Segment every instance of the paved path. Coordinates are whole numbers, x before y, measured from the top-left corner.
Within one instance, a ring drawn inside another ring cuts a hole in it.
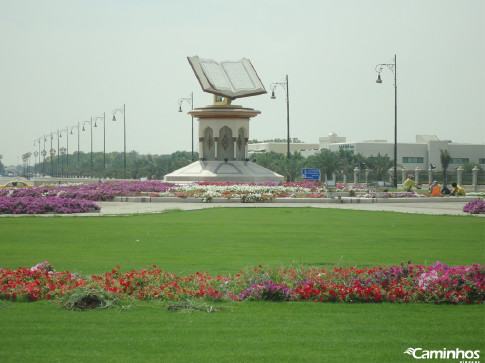
[[[148,203],[126,202],[96,202],[101,208],[101,212],[82,214],[87,216],[98,215],[115,215],[145,213],[160,213],[166,210],[172,209],[189,210],[195,210],[207,208],[286,208],[302,207],[323,208],[345,209],[371,211],[388,211],[406,213],[445,215],[468,215],[463,212],[463,206],[468,202],[460,202],[438,203],[434,202],[406,203],[345,203],[341,204],[333,203],[279,203],[275,202],[267,203],[192,203],[185,202],[181,203],[176,202],[166,203]],[[485,217],[483,213],[480,217]]]

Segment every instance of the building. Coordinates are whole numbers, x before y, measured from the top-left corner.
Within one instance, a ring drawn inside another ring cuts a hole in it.
[[[439,140],[437,136],[433,135],[416,135],[416,139],[415,143],[397,143],[397,164],[404,169],[409,170],[414,170],[418,168],[421,170],[429,170],[431,165],[436,166],[436,170],[441,170],[440,154],[440,150],[448,150],[451,157],[449,168],[450,172],[467,162],[480,164],[485,170],[485,144],[478,144],[456,143],[449,140]],[[295,143],[290,144],[290,150],[292,153],[296,151],[300,152],[302,156],[307,157],[315,154],[322,149],[328,149],[332,151],[337,151],[340,149],[348,150],[353,154],[361,154],[366,157],[376,156],[380,153],[383,156],[387,155],[392,161],[394,158],[394,143],[386,140],[371,140],[360,142],[347,142],[346,137],[341,137],[332,132],[326,137],[319,137],[319,144]],[[275,151],[274,152],[287,154],[287,143],[258,143],[249,145],[248,153],[267,152]]]
[[[286,155],[288,150],[287,143],[264,142],[262,143],[256,143],[248,144],[248,154],[250,155],[255,153],[270,152],[282,153]],[[299,152],[304,153],[301,151],[310,151],[310,154],[314,154],[320,149],[319,144],[297,143],[290,143],[290,153]]]
[[[428,170],[431,165],[436,166],[437,170],[441,169],[440,155],[442,150],[448,150],[451,157],[449,170],[454,170],[466,162],[478,163],[485,169],[485,144],[477,144],[455,143],[450,140],[440,140],[434,135],[416,135],[416,143],[397,143],[397,163],[403,168],[409,170],[414,170],[418,168],[421,170]],[[362,142],[349,142],[331,143],[327,148],[332,151],[337,151],[340,149],[348,150],[354,154],[361,154],[366,157],[375,156],[380,153],[383,156],[387,154],[392,161],[394,157],[394,144],[383,140],[371,140]]]

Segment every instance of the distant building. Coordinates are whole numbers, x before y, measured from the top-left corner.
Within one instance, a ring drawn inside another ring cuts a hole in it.
[[[434,135],[416,135],[416,143],[397,143],[397,161],[403,168],[413,170],[417,168],[427,171],[432,163],[439,170],[441,169],[440,154],[440,150],[448,150],[451,157],[449,170],[454,170],[466,162],[481,164],[485,169],[485,144],[476,144],[454,143],[450,140],[440,140]],[[332,151],[337,151],[340,149],[348,150],[353,154],[361,154],[366,157],[375,156],[379,153],[383,156],[387,154],[390,159],[394,159],[394,144],[385,140],[371,140],[362,142],[340,143],[332,143],[327,148]]]
[[[262,143],[256,143],[248,144],[248,154],[260,153],[265,152],[273,152],[287,154],[287,143],[264,142]],[[319,150],[319,144],[297,143],[290,143],[290,153],[299,152],[307,150],[311,150],[313,154]]]
[[[448,150],[451,157],[449,170],[454,170],[466,162],[475,163],[480,164],[485,170],[485,144],[477,144],[455,143],[450,140],[439,140],[437,136],[433,135],[416,135],[416,143],[397,143],[397,163],[405,169],[412,170],[418,168],[421,170],[428,170],[431,164],[436,167],[436,171],[441,169],[440,155],[440,150]],[[340,149],[348,150],[353,154],[361,154],[366,157],[375,156],[380,153],[383,156],[387,155],[392,161],[394,157],[394,143],[386,140],[369,140],[361,142],[347,142],[346,137],[340,137],[335,133],[331,132],[327,137],[319,137],[319,144],[295,143],[290,143],[290,150],[292,153],[296,151],[300,152],[302,156],[306,157],[316,154],[322,149],[328,149],[332,151],[337,151]],[[249,153],[268,152],[287,153],[287,143],[258,143],[256,144],[249,144]]]
[[[337,134],[333,132],[332,132],[330,133],[329,133],[328,137],[320,137],[319,140],[319,149],[324,149],[322,148],[328,149],[330,144],[341,143],[346,143],[346,137],[341,137],[337,136]]]

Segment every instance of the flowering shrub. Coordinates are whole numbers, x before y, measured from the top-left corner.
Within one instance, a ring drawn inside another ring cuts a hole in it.
[[[117,196],[137,196],[143,193],[157,192],[158,193],[170,192],[174,189],[174,184],[157,181],[148,181],[130,181],[112,182],[88,184],[74,184],[54,186],[43,186],[35,188],[10,188],[0,189],[0,196],[19,197],[30,196],[34,197],[45,196],[52,196],[64,198],[85,199],[95,201],[102,201],[109,200]]]
[[[384,199],[385,198],[407,198],[426,197],[426,194],[424,193],[404,192],[387,192],[383,194]]]
[[[429,266],[414,265],[382,266],[367,268],[333,268],[329,270],[312,268],[304,266],[272,269],[261,266],[251,269],[242,270],[234,276],[210,276],[207,272],[203,273],[198,272],[185,276],[179,276],[162,271],[155,266],[139,271],[121,272],[119,266],[101,275],[81,276],[67,272],[56,272],[47,261],[30,268],[20,268],[16,270],[0,269],[0,299],[27,301],[59,298],[77,288],[96,289],[111,293],[118,298],[131,298],[139,300],[148,300],[155,299],[166,300],[194,298],[208,299],[289,301],[310,300],[317,302],[421,302],[444,303],[482,303],[485,299],[485,266],[479,265],[449,267],[439,262]]]
[[[480,199],[476,199],[476,200],[471,201],[464,206],[463,209],[464,212],[472,214],[480,214],[485,213],[485,201]]]
[[[59,214],[82,213],[89,212],[94,210],[99,211],[100,207],[93,202],[88,200],[82,200],[69,198],[51,197],[39,197],[26,196],[22,197],[0,197],[0,213],[15,214],[36,214],[55,213]]]
[[[238,300],[257,300],[259,299],[273,301],[279,301],[296,300],[298,296],[295,292],[289,288],[284,284],[276,283],[272,281],[263,281],[263,282],[256,284],[251,285],[250,287],[242,291],[238,296]]]
[[[326,198],[328,191],[322,182],[310,181],[286,182],[279,185],[273,182],[249,183],[221,182],[196,182],[189,184],[178,185],[161,181],[145,180],[147,181],[123,181],[88,184],[77,184],[46,186],[34,188],[10,188],[0,189],[0,197],[3,204],[3,210],[0,209],[0,213],[27,213],[31,214],[44,213],[77,213],[87,211],[91,208],[100,209],[94,204],[82,204],[82,200],[95,201],[106,201],[118,196],[136,196],[194,198],[209,202],[214,198],[224,198],[228,199],[239,198],[244,203],[255,203],[278,198]],[[375,198],[376,194],[373,190],[364,187],[354,186],[349,187],[339,183],[336,187],[336,191],[343,192],[349,192],[351,196],[362,198]],[[389,198],[416,197],[424,197],[426,194],[402,193],[385,193],[382,197]],[[59,204],[58,208],[53,207],[53,202]],[[78,200],[77,205],[73,200]]]

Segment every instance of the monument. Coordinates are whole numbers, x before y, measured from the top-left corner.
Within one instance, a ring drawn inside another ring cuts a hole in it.
[[[213,93],[214,101],[213,105],[194,109],[187,113],[197,118],[199,125],[198,131],[199,139],[199,160],[192,163],[165,176],[164,180],[173,182],[208,181],[233,182],[260,182],[269,181],[278,183],[284,180],[283,176],[250,161],[248,157],[249,124],[251,119],[261,113],[260,111],[232,104],[233,99],[258,95],[267,93],[250,61],[244,58],[238,61],[228,61],[220,62],[195,56],[187,58],[204,92]]]

